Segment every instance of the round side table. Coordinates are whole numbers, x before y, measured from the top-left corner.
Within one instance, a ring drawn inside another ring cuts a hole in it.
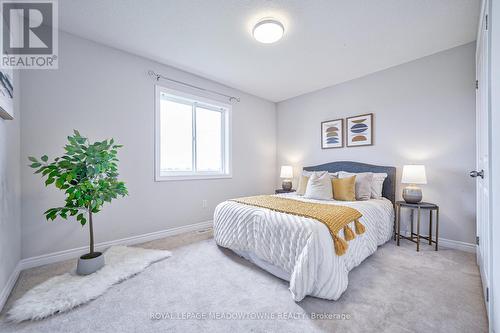
[[[429,245],[435,244],[435,251],[438,251],[438,243],[439,221],[439,206],[435,204],[426,202],[422,202],[414,204],[403,201],[397,201],[395,205],[396,207],[396,237],[397,245],[400,246],[400,239],[407,239],[417,244],[417,251],[420,251],[420,239],[422,238],[428,241]],[[412,210],[410,237],[401,235],[401,208],[408,208]],[[429,236],[423,236],[420,234],[421,214],[421,210],[429,210]],[[414,220],[413,216],[416,209],[417,213],[417,232],[415,233],[413,228]],[[436,211],[435,232],[435,241],[433,238],[433,212]]]

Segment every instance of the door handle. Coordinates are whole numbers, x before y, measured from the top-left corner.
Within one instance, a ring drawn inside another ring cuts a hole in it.
[[[484,170],[476,171],[474,170],[469,173],[470,177],[474,178],[479,177],[483,179],[484,179]]]

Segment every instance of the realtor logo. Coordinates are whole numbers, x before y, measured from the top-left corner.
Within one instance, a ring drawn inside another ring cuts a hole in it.
[[[19,69],[57,69],[58,65],[58,27],[57,2],[53,0],[9,1],[1,0],[2,16],[1,35],[2,39],[1,62],[0,67],[4,68]]]

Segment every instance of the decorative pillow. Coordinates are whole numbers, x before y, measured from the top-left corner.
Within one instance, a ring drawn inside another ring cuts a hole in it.
[[[355,194],[356,200],[370,200],[372,193],[372,187],[373,173],[369,172],[361,173],[351,173],[340,171],[339,174],[339,178],[346,178],[356,176],[355,190]]]
[[[332,179],[334,198],[335,200],[344,201],[355,201],[356,199],[355,194],[355,190],[356,176],[352,176],[352,177]]]
[[[382,194],[383,184],[386,178],[387,178],[387,174],[385,173],[373,173],[371,196],[371,198],[378,199],[382,198]]]
[[[339,178],[339,172],[334,172],[336,173],[329,173],[329,174],[332,179],[335,178]]]
[[[333,198],[331,178],[327,172],[320,174],[314,173],[310,176],[304,196],[306,198],[324,200],[330,200]]]
[[[320,176],[328,172],[326,171],[310,171],[302,170],[302,174],[300,178],[299,177],[299,182],[297,188],[296,194],[299,195],[304,195],[306,190],[308,181],[310,177],[312,174],[316,174]],[[330,174],[331,177],[333,177],[333,174]]]
[[[302,176],[306,176],[310,177],[313,174],[317,174],[321,176],[322,175],[325,173],[329,173],[326,171],[309,171],[303,170],[302,172]]]
[[[296,193],[299,195],[304,195],[306,191],[307,186],[310,176],[302,175],[301,174],[298,185]]]

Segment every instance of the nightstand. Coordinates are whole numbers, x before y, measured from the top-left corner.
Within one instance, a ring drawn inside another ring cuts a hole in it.
[[[417,244],[417,251],[420,251],[420,239],[422,238],[428,241],[429,245],[435,244],[435,251],[438,251],[438,243],[439,221],[439,208],[436,204],[424,202],[414,204],[403,201],[397,201],[395,205],[396,209],[396,229],[395,227],[397,245],[400,246],[400,239],[403,238],[411,241]],[[410,237],[404,236],[400,234],[401,228],[401,208],[409,208],[412,210],[411,219],[411,226]],[[420,233],[421,211],[424,210],[429,210],[429,236],[422,236]],[[417,210],[417,232],[414,234],[414,211]],[[436,211],[435,230],[435,240],[433,240],[433,212]]]
[[[294,189],[288,190],[280,189],[276,189],[275,192],[275,194],[278,194],[289,193],[297,191]]]

